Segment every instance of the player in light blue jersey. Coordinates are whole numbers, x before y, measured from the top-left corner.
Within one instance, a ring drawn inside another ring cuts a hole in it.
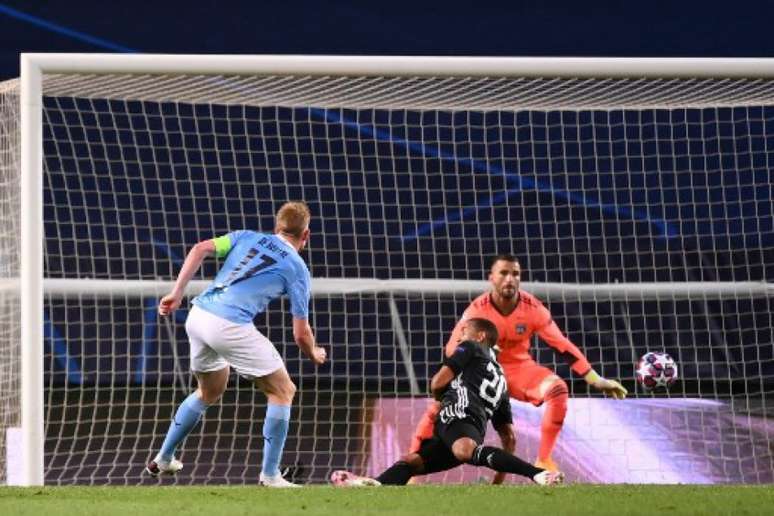
[[[310,273],[298,253],[308,242],[310,213],[304,202],[287,202],[277,213],[274,235],[250,231],[238,231],[196,244],[188,254],[179,274],[172,292],[161,299],[158,310],[160,315],[168,316],[180,306],[186,286],[207,256],[225,257],[225,262],[212,283],[196,298],[186,321],[186,329],[190,343],[191,367],[199,386],[178,408],[159,452],[145,469],[150,475],[173,474],[183,468],[182,463],[174,457],[175,450],[195,426],[209,406],[217,402],[226,389],[230,368],[250,380],[267,395],[268,404],[263,427],[264,451],[259,483],[269,487],[299,487],[283,479],[279,472],[279,465],[289,426],[290,410],[296,389],[274,345],[255,328],[252,321],[257,314],[263,312],[270,301],[284,294],[288,294],[292,314],[294,339],[303,352],[318,366],[326,361],[326,351],[318,346],[308,321],[310,293]]]

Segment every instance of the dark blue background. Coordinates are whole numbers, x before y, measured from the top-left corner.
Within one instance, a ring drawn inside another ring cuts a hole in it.
[[[347,1],[228,2],[216,1],[112,2],[82,1],[55,2],[8,0],[0,2],[0,79],[18,76],[18,53],[24,51],[47,52],[73,52],[134,51],[158,53],[261,53],[437,55],[634,56],[774,56],[771,21],[774,17],[774,4],[763,1],[624,1],[579,2],[571,0],[500,2],[377,2]]]

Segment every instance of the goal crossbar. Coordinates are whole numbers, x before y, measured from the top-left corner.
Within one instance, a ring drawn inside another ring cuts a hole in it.
[[[774,78],[774,58],[619,58],[549,57],[481,57],[383,56],[251,55],[224,55],[60,54],[30,53],[22,55],[22,60],[46,73],[98,73],[193,74],[325,75],[344,76],[426,76],[567,77],[726,78]]]
[[[522,288],[544,299],[569,299],[583,301],[607,300],[612,301],[691,300],[709,300],[741,297],[774,297],[774,284],[763,282],[673,282],[583,284],[524,282]],[[341,279],[319,278],[312,280],[311,295],[316,296],[334,296],[358,294],[439,295],[477,295],[490,288],[487,281],[435,279],[409,280],[384,280],[365,278],[353,278]],[[43,281],[45,294],[53,296],[88,295],[101,298],[159,296],[171,291],[174,285],[173,281],[74,279],[49,279]],[[186,295],[193,296],[202,292],[210,282],[205,280],[193,280],[186,287]],[[0,283],[0,290],[16,287],[13,282]]]

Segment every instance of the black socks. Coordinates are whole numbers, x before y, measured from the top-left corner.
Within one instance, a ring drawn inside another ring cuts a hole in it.
[[[512,473],[517,474],[532,479],[537,474],[544,470],[534,466],[511,454],[501,449],[496,447],[480,445],[475,450],[469,464],[488,467],[499,472]]]
[[[406,462],[402,461],[398,461],[376,478],[382,485],[406,485],[410,479],[414,474],[410,465]]]

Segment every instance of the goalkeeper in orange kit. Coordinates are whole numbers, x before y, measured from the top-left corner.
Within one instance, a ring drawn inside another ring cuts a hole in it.
[[[498,346],[500,350],[498,361],[504,370],[510,396],[520,401],[529,402],[536,406],[546,405],[541,426],[541,438],[536,467],[556,471],[557,467],[552,458],[552,452],[563,424],[567,409],[568,391],[567,384],[551,370],[535,362],[530,354],[530,340],[533,334],[537,335],[569,363],[573,372],[581,376],[593,387],[617,399],[624,399],[628,391],[617,381],[605,379],[595,372],[582,352],[564,336],[546,307],[533,295],[519,289],[521,270],[518,260],[510,255],[498,255],[492,262],[488,279],[493,288],[472,301],[455,327],[445,347],[445,358],[453,355],[466,320],[473,318],[484,318],[495,324],[499,333]],[[412,439],[410,452],[416,452],[421,442],[432,435],[434,421],[438,411],[438,403],[432,403],[423,416]],[[505,476],[498,473],[492,482],[501,483]]]

